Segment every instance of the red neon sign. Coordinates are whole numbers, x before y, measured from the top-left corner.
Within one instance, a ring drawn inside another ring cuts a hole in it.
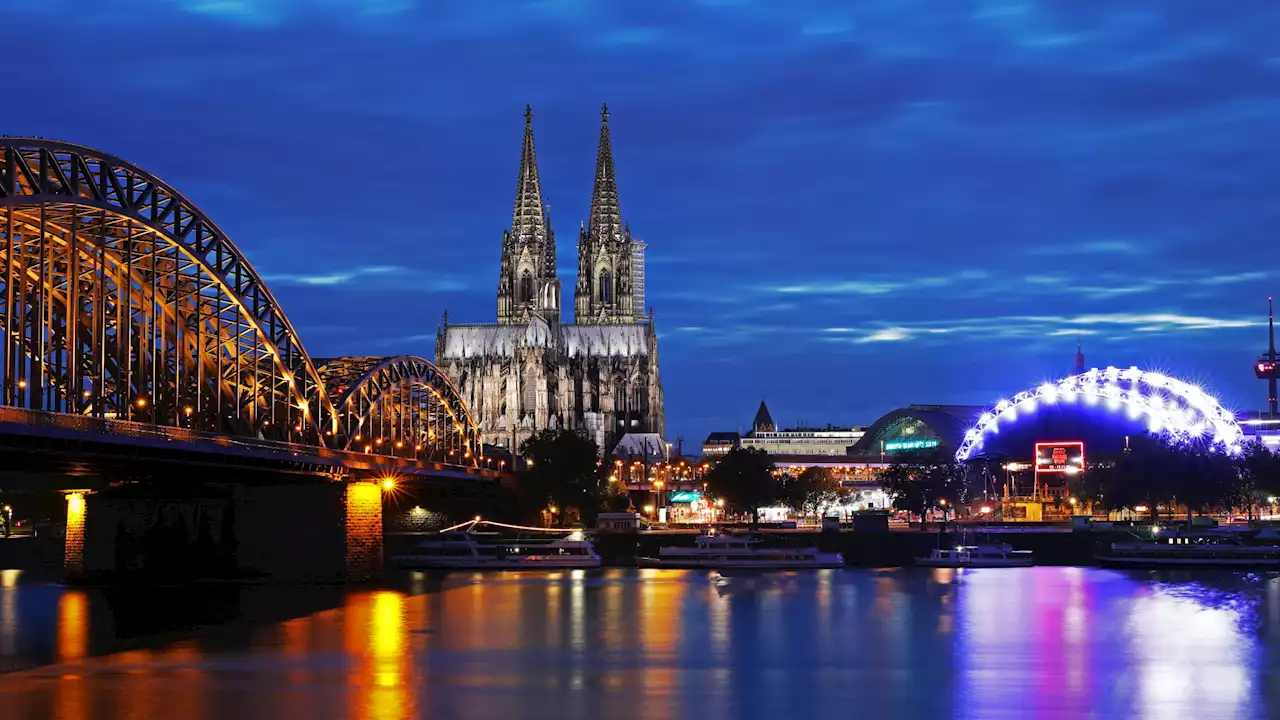
[[[1036,442],[1035,447],[1035,470],[1036,474],[1045,473],[1077,473],[1084,470],[1085,464],[1084,443],[1080,441],[1060,441],[1058,442]]]

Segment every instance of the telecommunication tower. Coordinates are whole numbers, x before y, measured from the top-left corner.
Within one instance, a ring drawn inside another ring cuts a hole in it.
[[[1280,365],[1277,361],[1277,354],[1276,350],[1272,298],[1268,296],[1269,336],[1269,346],[1267,352],[1263,354],[1255,364],[1256,378],[1268,380],[1268,404],[1270,416],[1274,418],[1277,414],[1277,380],[1280,376]]]

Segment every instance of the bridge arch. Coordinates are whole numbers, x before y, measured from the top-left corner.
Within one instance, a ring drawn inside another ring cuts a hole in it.
[[[1095,369],[1024,391],[1001,401],[980,416],[975,424],[967,430],[955,456],[957,461],[964,462],[982,447],[985,438],[998,431],[999,423],[1016,422],[1020,413],[1030,413],[1040,404],[1081,402],[1087,404],[1101,403],[1114,413],[1123,409],[1133,418],[1145,418],[1149,431],[1167,433],[1177,439],[1209,437],[1231,452],[1238,452],[1244,435],[1231,412],[1201,388],[1162,373],[1143,371],[1133,367],[1123,370],[1109,366],[1104,370]]]
[[[345,357],[324,361],[319,370],[337,414],[333,446],[343,449],[387,454],[457,464],[478,465],[482,449],[479,431],[457,389],[442,371],[425,359],[413,356]]]
[[[0,341],[6,405],[317,444],[332,427],[334,413],[315,368],[278,303],[238,248],[199,208],[154,175],[116,157],[86,147],[42,139],[0,137],[0,326],[8,331]]]

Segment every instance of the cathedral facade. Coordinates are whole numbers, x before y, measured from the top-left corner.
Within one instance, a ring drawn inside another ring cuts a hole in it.
[[[621,215],[606,106],[603,111],[589,220],[578,229],[578,270],[573,289],[573,323],[562,321],[561,284],[557,274],[555,239],[541,189],[535,151],[531,111],[526,107],[524,136],[511,229],[503,232],[498,286],[496,323],[451,324],[447,316],[436,337],[435,363],[455,382],[481,431],[483,442],[516,450],[525,439],[545,428],[568,428],[583,431],[606,453],[627,433],[663,434],[664,430],[663,394],[658,371],[658,348],[652,310],[643,314],[643,242],[633,238]]]

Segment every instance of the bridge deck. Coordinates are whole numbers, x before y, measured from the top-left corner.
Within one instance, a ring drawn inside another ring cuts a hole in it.
[[[305,469],[317,473],[330,472],[368,477],[385,476],[496,480],[500,472],[446,463],[437,463],[370,453],[355,452],[251,438],[236,437],[187,429],[151,425],[142,423],[0,406],[0,443],[10,446],[40,446],[47,451],[71,451],[75,447],[97,446],[90,454],[100,455],[114,447],[136,456],[152,451],[169,456],[180,454],[202,461],[228,465],[276,466],[282,469]]]

